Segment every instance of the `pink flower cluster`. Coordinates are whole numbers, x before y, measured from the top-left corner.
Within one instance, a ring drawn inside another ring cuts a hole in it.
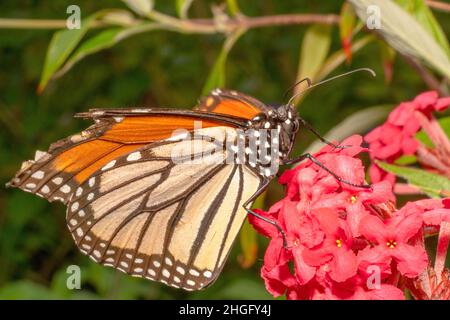
[[[285,294],[288,299],[403,299],[405,286],[410,286],[420,293],[424,285],[417,282],[420,275],[426,273],[429,260],[424,247],[423,233],[426,227],[434,227],[437,231],[442,221],[450,221],[450,200],[427,200],[410,203],[398,210],[393,205],[394,197],[390,181],[375,182],[370,189],[353,187],[343,183],[310,161],[305,161],[293,169],[285,172],[280,178],[280,183],[286,186],[286,197],[273,205],[268,212],[257,210],[259,214],[277,222],[286,235],[287,247],[284,247],[282,234],[273,226],[257,218],[249,216],[250,221],[257,231],[271,239],[265,254],[261,275],[269,292],[276,297]],[[327,145],[315,156],[320,162],[343,179],[356,184],[363,184],[365,180],[364,165],[356,156],[365,149],[361,147],[362,137],[352,136],[341,143],[350,147],[343,149],[335,149]]]
[[[450,97],[439,98],[437,92],[433,91],[429,91],[418,95],[414,100],[402,103],[393,110],[384,124],[371,131],[364,139],[369,143],[369,147],[372,164],[369,171],[370,177],[373,182],[378,182],[383,180],[387,180],[394,184],[395,176],[382,170],[375,162],[375,160],[380,160],[385,162],[392,163],[403,155],[416,155],[421,163],[438,171],[450,175],[450,142],[434,117],[432,112],[439,112],[447,109],[450,105]],[[432,150],[422,145],[416,138],[416,134],[422,127],[435,145],[436,149]]]

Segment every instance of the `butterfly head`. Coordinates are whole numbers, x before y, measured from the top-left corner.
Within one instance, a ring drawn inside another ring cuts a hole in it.
[[[271,116],[275,119],[279,133],[280,143],[280,151],[284,157],[288,156],[292,148],[295,138],[296,134],[299,129],[299,120],[298,113],[292,105],[282,105],[276,108]]]

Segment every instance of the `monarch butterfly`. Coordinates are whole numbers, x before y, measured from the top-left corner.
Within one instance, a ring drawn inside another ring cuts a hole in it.
[[[61,201],[67,205],[66,219],[68,227],[79,249],[96,262],[116,268],[131,275],[146,278],[190,291],[204,288],[215,280],[221,271],[239,230],[248,213],[259,216],[249,208],[274,177],[278,168],[268,170],[267,164],[257,158],[252,160],[251,154],[260,154],[273,148],[268,142],[253,145],[253,150],[249,148],[248,131],[252,137],[258,136],[256,129],[273,130],[272,141],[279,144],[277,153],[270,158],[280,164],[288,164],[308,158],[342,181],[339,177],[324,167],[310,153],[294,159],[288,159],[299,127],[304,126],[320,137],[298,114],[291,103],[277,107],[272,107],[239,92],[216,89],[203,99],[193,111],[169,109],[95,109],[75,116],[93,119],[95,124],[81,132],[52,144],[47,152],[37,151],[34,160],[25,161],[9,185],[33,193],[50,201]],[[225,137],[231,137],[233,150],[237,142],[243,140],[244,156],[242,161],[223,162],[230,148],[217,149],[217,142],[224,143]],[[192,142],[181,135],[173,135],[173,131],[181,128],[188,133],[194,133],[204,148],[198,154],[192,147]],[[181,163],[173,160],[172,151],[181,146],[191,152]],[[192,161],[201,156],[214,161]],[[259,217],[273,224],[282,232],[275,222]],[[202,125],[201,129],[196,127],[198,120]]]

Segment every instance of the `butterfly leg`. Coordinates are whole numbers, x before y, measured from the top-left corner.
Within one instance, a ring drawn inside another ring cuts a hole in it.
[[[299,117],[300,124],[305,128],[311,132],[321,141],[326,144],[331,146],[335,148],[343,149],[348,147],[350,146],[345,146],[337,145],[329,141],[321,136],[319,132],[318,132],[307,122],[303,119],[304,118]]]
[[[252,215],[276,227],[278,231],[279,231],[283,238],[283,245],[286,250],[287,246],[288,248],[287,243],[286,235],[283,229],[279,226],[277,222],[267,218],[253,211],[250,207],[252,203],[257,197],[263,193],[269,184],[271,180],[266,180],[260,188],[243,204],[244,209],[248,212],[247,213]]]
[[[288,165],[297,163],[302,161],[306,159],[308,159],[330,174],[340,182],[348,185],[354,187],[362,188],[371,189],[371,185],[367,184],[355,184],[344,179],[343,179],[335,173],[329,169],[317,159],[309,153],[306,153],[294,159],[290,159],[283,162],[283,164]]]

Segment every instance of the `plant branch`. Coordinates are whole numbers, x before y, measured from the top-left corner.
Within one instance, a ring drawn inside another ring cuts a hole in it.
[[[431,8],[442,11],[446,12],[450,12],[450,4],[438,1],[428,0],[426,0],[425,3]]]
[[[291,14],[256,17],[239,17],[227,19],[219,23],[214,19],[180,19],[155,11],[149,12],[148,18],[160,23],[168,29],[180,32],[189,33],[205,33],[209,34],[218,33],[227,33],[232,32],[237,29],[246,29],[287,25],[314,24],[338,24],[339,20],[339,16],[334,14]],[[61,29],[66,27],[66,20],[30,19],[14,19],[0,18],[0,28],[15,29]],[[91,27],[107,27],[109,24],[105,21],[99,20]]]
[[[0,18],[0,29],[61,29],[66,28],[66,20],[48,19],[18,19]],[[104,27],[108,25],[100,21],[94,21],[92,27]]]

